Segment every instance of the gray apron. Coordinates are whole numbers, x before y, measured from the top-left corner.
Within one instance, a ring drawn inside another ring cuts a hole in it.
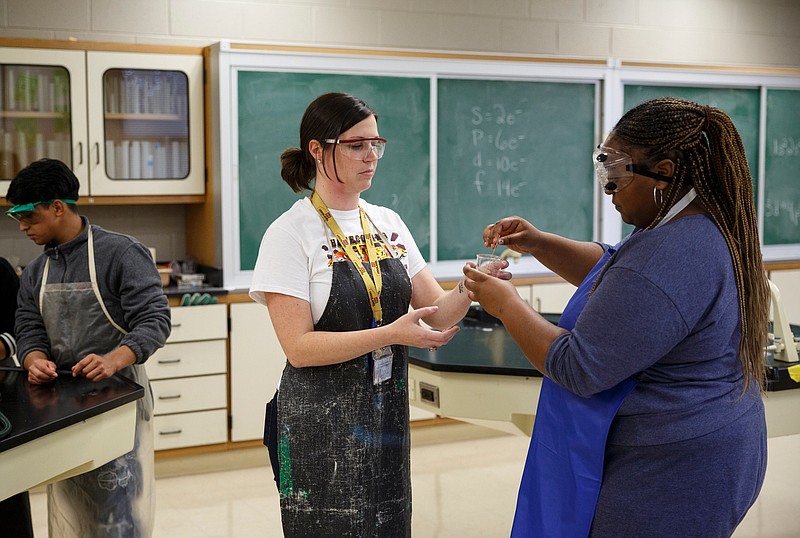
[[[409,416],[407,382],[407,347],[393,344],[392,377],[376,386],[373,382],[371,353],[340,364],[296,369],[287,362],[279,388],[277,421],[280,499],[283,530],[286,537],[409,537],[411,532],[411,502]],[[372,324],[372,312],[364,283],[351,262],[333,263],[332,286],[326,309],[314,329],[321,331],[348,331],[368,329]],[[390,258],[379,261],[383,280],[381,299],[385,323],[390,323],[408,312],[412,284],[399,258]]]
[[[144,538],[152,536],[154,508],[154,465],[152,413],[153,409],[153,398],[144,364],[134,364],[118,372],[144,387],[146,395],[137,401],[136,434],[132,451],[96,469],[47,486],[49,533],[50,537],[103,538]],[[105,354],[116,348],[126,333],[110,316],[104,304],[97,284],[92,229],[88,229],[88,258],[90,282],[60,283],[47,283],[51,259],[46,261],[39,298],[40,310],[51,345],[50,357],[59,369],[70,368],[89,353]]]

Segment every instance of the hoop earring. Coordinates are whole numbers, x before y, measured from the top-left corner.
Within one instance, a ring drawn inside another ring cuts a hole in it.
[[[653,197],[654,203],[657,207],[661,207],[663,203],[663,192],[654,187],[653,193]],[[658,191],[658,197],[659,199],[657,200],[656,194]]]

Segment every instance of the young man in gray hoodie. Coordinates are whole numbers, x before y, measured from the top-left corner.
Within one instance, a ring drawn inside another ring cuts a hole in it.
[[[17,353],[28,373],[30,384],[46,384],[57,378],[57,371],[71,370],[71,374],[98,381],[119,373],[145,387],[145,396],[137,402],[137,423],[134,450],[95,470],[48,486],[48,506],[50,533],[61,536],[151,536],[153,524],[153,490],[152,395],[143,363],[164,344],[170,333],[170,311],[158,272],[147,248],[132,237],[108,231],[91,223],[77,211],[79,181],[62,161],[42,158],[21,170],[10,184],[6,198],[15,205],[5,213],[19,222],[19,229],[37,244],[45,247],[45,251],[25,268],[21,281],[16,319]]]

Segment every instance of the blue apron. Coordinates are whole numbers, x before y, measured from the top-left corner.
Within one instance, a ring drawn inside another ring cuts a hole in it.
[[[564,537],[575,538],[589,535],[602,480],[605,446],[610,425],[621,403],[638,382],[631,377],[612,388],[587,398],[578,396],[544,377],[537,408],[534,428],[521,482],[511,536],[515,538],[532,537]],[[560,319],[559,326],[571,331],[587,301],[594,281],[616,249],[609,248],[579,286],[567,305]]]
[[[623,400],[637,384],[637,380],[630,378],[607,390],[587,398],[577,396],[545,377],[540,394],[529,451],[523,473],[511,535],[515,538],[530,537],[577,537],[589,536],[602,481],[606,441],[610,426]],[[589,297],[594,282],[608,261],[626,240],[643,230],[636,229],[615,247],[608,249],[582,282],[566,306],[559,323],[562,328],[572,330]],[[676,203],[672,206],[655,228],[665,225],[690,204],[697,195],[693,187]]]

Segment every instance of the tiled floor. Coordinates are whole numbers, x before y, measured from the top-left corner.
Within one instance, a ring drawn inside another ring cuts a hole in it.
[[[513,515],[518,483],[528,444],[528,438],[498,434],[467,425],[415,429],[412,435],[413,537],[418,538],[487,538],[508,536]],[[226,538],[281,537],[277,492],[266,464],[264,448],[233,451],[222,456],[228,459],[194,457],[183,460],[158,460],[157,465],[157,486],[156,538]],[[769,439],[769,465],[765,484],[759,499],[735,534],[733,538],[786,538],[800,536],[800,435]],[[43,492],[31,495],[34,524],[37,538],[46,538],[46,500]],[[189,471],[197,474],[175,476]],[[221,467],[235,470],[214,471]]]

